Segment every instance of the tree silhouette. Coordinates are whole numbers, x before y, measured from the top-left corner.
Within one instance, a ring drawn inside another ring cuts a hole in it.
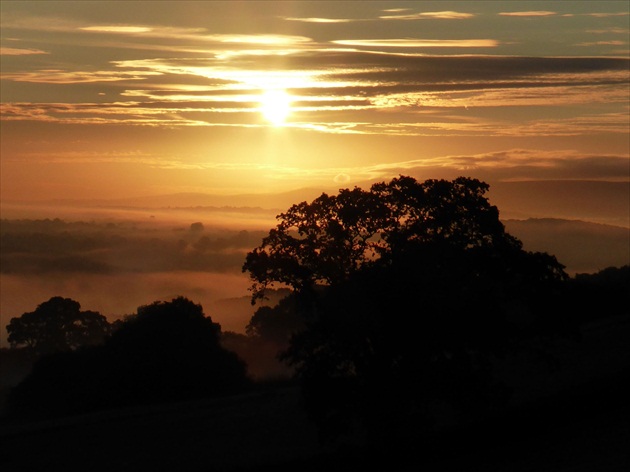
[[[181,397],[193,397],[229,393],[243,389],[247,385],[245,365],[236,355],[222,348],[220,341],[220,325],[213,322],[211,318],[204,315],[202,307],[183,297],[178,297],[169,302],[156,302],[138,308],[137,316],[131,319],[113,334],[106,346],[120,357],[120,361],[126,363],[120,370],[127,388],[137,393],[144,399],[154,398],[164,400]]]
[[[279,301],[276,306],[263,306],[259,307],[251,318],[246,328],[246,332],[248,336],[258,338],[275,343],[280,346],[286,346],[292,334],[301,330],[304,328],[304,320],[295,315],[297,301],[295,295],[289,295]]]
[[[630,307],[627,301],[630,284],[630,264],[620,267],[609,267],[593,274],[576,274],[575,278],[570,281],[569,286],[570,292],[569,301],[571,305],[571,311],[577,314],[583,322],[613,315],[630,315]]]
[[[10,393],[9,406],[14,411],[32,411],[56,414],[78,412],[116,406],[145,404],[231,394],[245,390],[249,385],[245,364],[233,353],[220,346],[220,326],[204,315],[202,307],[183,297],[179,297],[169,302],[157,302],[138,308],[137,315],[128,317],[103,345],[46,357],[36,363],[31,374]]]
[[[20,347],[27,347],[38,355],[42,355],[62,351],[74,350],[80,347],[102,343],[110,331],[110,325],[104,316],[94,311],[81,311],[79,303],[71,299],[56,296],[42,303],[32,312],[23,313],[20,317],[12,318],[7,326],[8,340],[13,348]]]
[[[338,196],[323,194],[311,203],[304,202],[294,205],[286,212],[278,216],[280,222],[263,240],[262,245],[248,254],[242,270],[249,272],[253,282],[253,301],[264,296],[264,291],[275,283],[287,285],[295,290],[304,292],[317,284],[329,284],[345,279],[349,274],[374,257],[379,246],[379,241],[373,238],[386,222],[388,209],[375,194],[356,188],[352,190],[341,190]]]
[[[412,178],[402,176],[387,183],[374,184],[370,190],[341,190],[336,197],[324,194],[310,203],[298,203],[278,217],[279,222],[258,247],[248,254],[243,268],[252,278],[253,301],[264,296],[264,290],[279,283],[294,289],[295,305],[294,316],[301,317],[307,328],[294,335],[283,358],[297,369],[308,408],[323,433],[333,435],[358,421],[366,427],[375,443],[402,437],[401,422],[410,420],[421,425],[427,400],[436,399],[448,400],[464,414],[496,405],[507,399],[507,391],[492,378],[490,357],[500,355],[522,338],[547,327],[554,310],[549,307],[559,283],[567,278],[562,265],[550,254],[524,252],[521,241],[506,233],[497,209],[484,197],[489,185],[475,179],[431,180],[421,183]],[[514,314],[523,311],[531,313],[531,320],[524,324],[514,323]]]

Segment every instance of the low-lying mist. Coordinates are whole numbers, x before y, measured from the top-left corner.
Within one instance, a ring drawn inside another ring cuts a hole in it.
[[[141,221],[103,221],[25,220],[2,220],[0,266],[0,311],[2,327],[0,345],[6,345],[6,325],[11,318],[33,310],[40,303],[56,295],[78,300],[84,309],[99,311],[112,320],[134,312],[138,306],[183,295],[202,305],[207,313],[226,330],[243,332],[255,308],[243,301],[248,297],[249,278],[241,270],[246,253],[259,244],[266,232],[258,230],[229,229],[198,221],[181,222],[157,220]],[[242,301],[236,304],[226,304],[225,299]]]
[[[197,194],[182,194],[126,201],[92,202],[58,202],[45,205],[3,202],[0,226],[0,346],[6,346],[6,326],[10,319],[31,310],[54,295],[72,298],[81,303],[83,309],[98,311],[112,320],[134,312],[138,306],[183,295],[203,305],[206,313],[226,331],[243,332],[256,308],[249,304],[249,278],[240,271],[247,252],[260,245],[262,239],[276,223],[275,216],[301,200],[310,200],[306,191],[275,195],[221,197]],[[593,273],[610,266],[622,266],[630,263],[630,231],[624,223],[618,226],[595,224],[592,217],[597,214],[607,220],[618,220],[612,216],[624,214],[628,202],[621,203],[628,187],[612,183],[592,183],[588,197],[591,202],[591,222],[577,221],[579,207],[571,206],[575,213],[567,213],[570,204],[555,195],[563,189],[551,184],[517,182],[498,185],[493,203],[499,207],[508,231],[523,241],[525,250],[548,252],[556,256],[570,275],[577,273]],[[554,209],[554,213],[571,215],[570,219],[530,218],[543,215],[548,205],[537,204],[526,189],[536,189],[545,200],[565,207]],[[613,200],[617,202],[612,215],[600,210]]]

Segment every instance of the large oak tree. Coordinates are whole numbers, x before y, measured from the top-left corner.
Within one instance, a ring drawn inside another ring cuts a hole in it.
[[[279,221],[259,247],[248,254],[243,268],[251,277],[254,303],[270,287],[287,286],[293,289],[294,316],[301,318],[305,328],[294,333],[283,358],[295,367],[303,383],[307,406],[324,431],[334,432],[337,427],[359,419],[372,434],[390,435],[400,419],[421,412],[426,399],[445,399],[466,412],[505,400],[506,392],[492,379],[490,357],[500,355],[527,337],[558,328],[554,294],[566,274],[553,255],[524,251],[520,241],[506,232],[497,210],[485,196],[489,186],[479,180],[461,177],[454,180],[429,180],[422,182],[403,176],[365,189],[341,190],[338,195],[323,194],[313,201],[296,204],[277,217]],[[257,318],[259,325],[271,312]]]

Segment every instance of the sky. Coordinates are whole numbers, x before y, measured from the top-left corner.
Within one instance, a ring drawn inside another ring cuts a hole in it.
[[[627,245],[630,218],[629,57],[630,18],[628,1],[384,1],[248,1],[1,1],[0,6],[0,208],[3,219],[42,218],[90,221],[90,225],[51,223],[4,224],[2,255],[0,311],[4,322],[55,295],[74,297],[87,309],[120,315],[132,312],[137,306],[170,296],[189,295],[205,304],[224,298],[247,296],[247,277],[240,272],[242,258],[287,206],[339,188],[364,186],[405,174],[420,179],[471,176],[490,183],[491,202],[498,202],[502,217],[555,217],[618,225],[622,228],[592,231],[584,250],[594,256],[572,270],[598,270],[603,262],[628,260]],[[201,205],[231,208],[201,214],[190,211]],[[204,234],[190,233],[189,225],[199,220],[207,226]],[[594,248],[598,231],[614,243]],[[556,241],[554,231],[531,241]],[[239,207],[261,206],[262,210],[248,213]]]
[[[468,175],[492,181],[545,180],[628,181],[629,31],[628,3],[624,1],[415,2],[303,1],[260,2],[110,1],[111,2],[1,1],[2,202],[131,197],[196,192],[216,194],[267,193],[310,187],[350,186],[406,174],[428,179]]]

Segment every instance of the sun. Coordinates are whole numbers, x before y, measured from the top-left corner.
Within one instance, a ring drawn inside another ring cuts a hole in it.
[[[291,97],[284,89],[268,89],[262,95],[260,101],[260,110],[265,119],[276,126],[280,126],[284,124],[290,113],[291,109]]]

